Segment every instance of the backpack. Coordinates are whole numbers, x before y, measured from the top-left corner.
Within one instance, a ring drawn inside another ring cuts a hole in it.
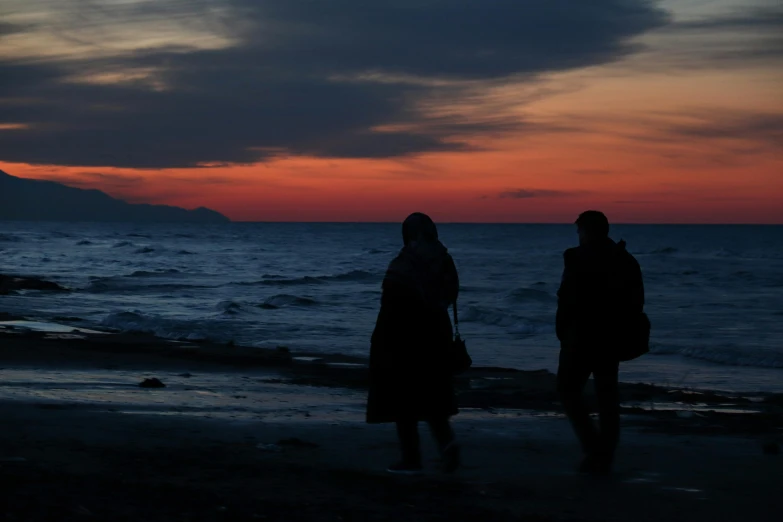
[[[631,318],[632,324],[629,324],[625,333],[624,338],[621,344],[618,348],[618,358],[620,362],[625,362],[633,360],[649,352],[649,344],[651,329],[651,323],[649,318],[646,313],[642,311],[637,317]],[[633,260],[633,264],[639,267],[632,255],[625,250],[625,242],[621,240],[619,244],[627,257],[627,263]],[[622,262],[619,272],[632,269],[628,263],[622,267]]]

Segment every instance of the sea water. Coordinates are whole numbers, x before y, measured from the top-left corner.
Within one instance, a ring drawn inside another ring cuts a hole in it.
[[[27,291],[0,297],[0,311],[83,327],[145,332],[172,339],[211,340],[263,347],[285,345],[295,351],[327,352],[366,356],[380,298],[380,284],[386,267],[401,245],[401,232],[398,224],[278,224],[160,225],[1,222],[0,227],[0,273],[37,276],[57,282],[73,290],[67,293]],[[648,314],[653,324],[652,354],[622,366],[622,380],[734,391],[783,391],[783,226],[666,226],[626,225],[612,227],[612,237],[625,239],[644,270]],[[556,294],[562,272],[562,251],[578,241],[572,225],[510,225],[446,224],[439,226],[441,238],[456,260],[461,275],[460,325],[476,364],[529,369],[556,369],[558,348],[554,332]]]

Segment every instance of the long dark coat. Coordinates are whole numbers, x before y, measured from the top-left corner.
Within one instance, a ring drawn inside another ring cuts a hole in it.
[[[370,365],[370,384],[367,407],[367,423],[395,422],[402,420],[424,421],[452,416],[458,413],[451,372],[447,369],[446,356],[453,340],[453,329],[447,308],[428,306],[414,288],[386,280],[384,284],[380,310],[371,342]]]

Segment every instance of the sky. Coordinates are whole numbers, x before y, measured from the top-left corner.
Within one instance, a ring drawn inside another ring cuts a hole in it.
[[[783,4],[776,0],[131,0],[3,0],[0,4],[0,168],[10,174],[97,189],[129,201],[213,208],[238,221],[399,221],[412,211],[424,211],[440,222],[530,222],[571,223],[581,210],[602,209],[614,223],[783,223]]]

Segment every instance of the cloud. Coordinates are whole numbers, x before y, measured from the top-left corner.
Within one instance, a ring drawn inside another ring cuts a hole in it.
[[[754,167],[765,161],[783,161],[783,113],[762,113],[722,110],[717,108],[711,112],[699,112],[685,115],[685,122],[680,118],[674,121],[658,122],[657,127],[651,124],[649,128],[656,128],[662,148],[658,146],[658,155],[668,161],[686,168]]]
[[[88,186],[95,186],[97,181],[103,186],[112,187],[132,187],[144,184],[146,181],[143,176],[135,174],[112,174],[92,172],[84,172],[77,174],[76,178],[70,177],[72,184],[82,184]]]
[[[38,172],[35,178],[59,182],[71,186],[90,188],[98,185],[109,191],[116,190],[123,191],[147,188],[152,178],[138,174],[93,172],[89,171],[70,173],[57,172]],[[237,183],[229,177],[214,175],[205,175],[194,178],[189,176],[168,173],[155,176],[155,181],[163,181],[163,184],[186,184],[191,186],[220,185],[232,185]]]
[[[78,172],[68,173],[56,172],[52,173],[46,172],[36,172],[35,179],[46,180],[64,184],[69,186],[88,189],[100,185],[102,189],[109,192],[136,189],[145,185],[147,181],[143,176],[135,174],[105,173],[97,172]]]
[[[730,30],[761,29],[780,30],[783,26],[783,9],[778,6],[756,6],[750,9],[738,10],[732,13],[719,16],[676,22],[670,28],[674,30],[703,30],[726,29]]]
[[[24,28],[14,24],[7,23],[0,21],[0,36],[11,34],[24,30]]]
[[[209,190],[218,190],[222,186],[236,186],[242,183],[229,177],[211,174],[207,171],[201,176],[195,177],[186,173],[176,173],[176,171],[168,171],[157,173],[153,176],[122,172],[102,172],[96,171],[64,172],[60,169],[49,172],[46,167],[34,168],[34,179],[49,180],[69,186],[86,189],[92,189],[96,187],[112,196],[134,203],[163,203],[186,200],[193,195],[203,196],[205,186]]]
[[[750,142],[779,149],[783,148],[783,113],[748,113],[718,110],[711,114],[697,114],[690,123],[671,123],[666,127],[665,132],[674,136],[697,139],[712,140],[734,140]]]
[[[778,5],[765,5],[746,6],[740,10],[721,15],[678,21],[662,27],[656,32],[668,39],[662,46],[661,52],[656,53],[653,67],[670,66],[686,68],[746,67],[761,64],[780,64],[783,60],[783,8]]]
[[[565,114],[559,117],[564,126],[584,135],[594,135],[597,131],[610,140],[612,151],[617,150],[617,143],[621,143],[639,157],[653,157],[684,168],[736,167],[756,165],[771,159],[780,161],[783,148],[783,112],[733,109],[706,105],[697,109],[684,105],[678,112],[642,110],[623,114],[587,113],[577,116]],[[589,168],[571,169],[572,174],[599,176],[618,172]],[[590,125],[590,121],[601,121],[600,131]],[[625,172],[632,175],[636,169],[630,166]]]
[[[319,0],[193,0],[162,0],[100,4],[78,0],[63,0],[57,3],[25,0],[19,8],[35,11],[41,22],[26,22],[24,32],[13,32],[19,55],[0,52],[0,123],[25,124],[27,128],[4,132],[0,152],[2,161],[60,165],[158,168],[257,162],[281,154],[360,158],[398,157],[429,151],[466,150],[468,137],[518,128],[541,131],[555,131],[517,118],[440,117],[422,108],[422,102],[473,94],[477,84],[511,78],[533,80],[544,73],[571,70],[615,61],[638,50],[635,37],[670,22],[668,15],[649,0],[536,1],[530,0],[416,0]]]
[[[514,190],[506,191],[499,194],[499,198],[518,199],[547,198],[554,198],[585,194],[581,191],[566,191],[543,189],[516,189]]]

